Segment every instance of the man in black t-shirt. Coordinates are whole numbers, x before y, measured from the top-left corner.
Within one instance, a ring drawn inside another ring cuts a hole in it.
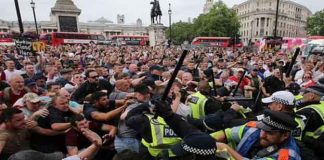
[[[122,112],[128,105],[123,105],[117,108],[120,104],[124,104],[124,100],[109,100],[106,93],[98,91],[99,92],[94,92],[91,96],[92,103],[85,104],[84,107],[83,112],[85,116],[88,120],[99,122],[107,123],[110,124],[117,125],[118,121],[118,118]]]
[[[84,99],[87,95],[97,91],[101,91],[105,90],[106,92],[106,96],[107,96],[113,91],[114,87],[108,81],[103,79],[99,79],[99,77],[98,73],[94,70],[87,70],[85,74],[87,78],[87,81],[86,81],[78,88],[76,90],[73,94],[71,99],[81,104],[83,104]]]
[[[39,126],[46,129],[50,129],[54,131],[52,133],[46,134],[33,133],[32,138],[32,148],[35,150],[46,153],[50,153],[58,151],[65,152],[65,148],[64,137],[65,131],[71,127],[71,123],[67,120],[74,114],[69,110],[68,104],[68,100],[64,97],[58,96],[52,98],[53,105],[52,105],[48,108],[49,114],[48,116],[44,118],[40,117],[37,121]]]
[[[264,83],[262,87],[262,90],[265,96],[267,96],[267,97],[271,95],[275,92],[283,90],[285,90],[285,83],[281,78],[280,70],[279,69],[275,69],[273,72],[273,75],[269,76],[270,77],[265,78]]]

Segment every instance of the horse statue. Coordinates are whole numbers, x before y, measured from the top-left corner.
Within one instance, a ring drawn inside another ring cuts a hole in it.
[[[150,4],[153,4],[151,11],[151,23],[154,24],[161,24],[161,19],[162,13],[159,2],[158,0],[153,0],[155,1],[150,2]]]

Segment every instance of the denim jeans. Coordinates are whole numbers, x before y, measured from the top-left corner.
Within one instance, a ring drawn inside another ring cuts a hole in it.
[[[114,142],[115,149],[118,153],[122,151],[127,149],[138,153],[139,152],[140,142],[138,139],[134,138],[125,138],[116,136]]]

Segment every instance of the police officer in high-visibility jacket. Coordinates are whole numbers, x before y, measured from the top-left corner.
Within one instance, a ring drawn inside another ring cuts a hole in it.
[[[297,138],[297,139],[301,140],[302,134],[303,129],[304,131],[305,125],[305,124],[303,120],[303,117],[295,114],[294,110],[295,106],[294,103],[295,99],[293,94],[291,92],[287,91],[278,91],[273,93],[270,97],[264,98],[262,100],[263,103],[267,104],[267,105],[270,110],[290,113],[290,114],[295,116],[295,120],[298,125],[292,132],[293,137]],[[254,121],[261,120],[264,116],[264,114],[255,115],[253,112],[254,116],[246,118],[244,118],[238,114],[236,114],[246,109],[239,105],[235,103],[231,106],[231,108],[224,112],[223,119],[224,124],[221,125],[226,128],[230,128],[235,126],[242,125],[250,121]],[[204,124],[207,129],[211,130],[218,131],[217,130],[213,128],[220,128],[219,125],[218,119],[216,119],[213,113],[212,115],[205,116],[207,117],[203,120]],[[219,117],[221,116],[218,114],[214,114]]]
[[[203,80],[198,83],[197,92],[193,94],[188,96],[187,102],[191,108],[192,112],[191,117],[195,119],[200,119],[204,118],[207,114],[210,114],[215,112],[219,110],[220,107],[219,106],[215,106],[215,102],[212,97],[209,97],[211,89],[210,85],[209,85],[208,81]]]
[[[302,133],[305,128],[305,124],[303,120],[303,117],[296,114],[295,114],[294,110],[295,106],[295,98],[293,94],[291,92],[287,91],[278,91],[274,93],[269,97],[261,99],[263,103],[268,104],[268,108],[273,111],[286,112],[290,113],[295,116],[295,121],[298,125],[297,126],[292,132],[292,136],[299,140],[301,140],[302,136]]]
[[[180,116],[173,113],[169,106],[162,102],[159,102],[157,106],[157,114],[164,118],[166,123],[176,132],[176,134],[183,138],[183,141],[171,148],[172,153],[178,156],[184,155],[192,153],[196,155],[196,159],[207,160],[216,159],[218,151],[226,151],[232,159],[269,159],[292,160],[300,160],[300,152],[295,139],[291,136],[291,132],[297,125],[292,116],[284,112],[269,111],[265,111],[265,117],[260,121],[252,121],[247,124],[219,131],[211,135],[215,139],[209,138],[209,134],[203,133],[189,124]],[[220,142],[227,142],[232,145],[230,146]],[[214,146],[215,150],[212,150]],[[214,155],[214,158],[210,157]]]
[[[295,139],[291,136],[291,132],[297,125],[293,117],[289,114],[283,112],[279,112],[267,110],[266,109],[264,118],[260,121],[251,121],[244,125],[226,129],[223,131],[216,132],[211,135],[218,141],[216,144],[218,150],[226,150],[231,157],[235,159],[268,159],[291,160],[301,160],[300,151]],[[220,143],[220,141],[228,143]]]
[[[324,95],[324,86],[316,85],[314,86],[308,87],[305,92],[302,99],[304,107],[303,107],[297,111],[298,114],[303,115],[306,117],[305,124],[306,122],[305,132],[304,130],[305,135],[303,138],[303,142],[310,148],[314,150],[316,155],[319,157],[324,157],[324,148],[318,146],[324,146],[324,138],[319,138],[324,136],[324,101],[321,101],[321,97],[323,97]]]
[[[135,130],[139,133],[142,138],[141,142],[143,146],[141,146],[140,150],[140,154],[142,154],[144,159],[153,159],[159,156],[162,152],[167,151],[169,147],[180,142],[181,140],[169,126],[165,123],[164,119],[160,117],[154,118],[154,115],[150,114],[149,107],[147,104],[143,104],[131,110],[128,114],[126,118],[126,124],[131,128]],[[168,154],[170,158],[175,156],[170,152],[165,154]]]
[[[175,144],[180,142],[182,140],[178,136],[165,122],[163,118],[159,117],[154,118],[154,115],[152,113],[152,107],[147,103],[143,103],[138,106],[130,110],[127,115],[125,119],[126,125],[131,128],[135,130],[140,134],[142,147],[141,145],[140,149],[140,153],[143,157],[143,159],[153,159],[157,157],[161,154],[168,154],[169,157],[174,157],[173,153],[163,153],[164,151],[168,151],[169,147]],[[146,85],[141,87],[146,89],[144,90],[149,90]]]

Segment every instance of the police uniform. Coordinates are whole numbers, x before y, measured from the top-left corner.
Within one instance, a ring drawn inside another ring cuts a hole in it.
[[[253,121],[260,120],[264,118],[264,114],[252,116],[255,114],[251,112],[245,112],[242,109],[240,113],[239,113],[233,110],[234,109],[229,109],[223,114],[224,119],[223,120],[224,124],[222,126],[229,128],[232,127],[245,124],[249,121]],[[278,103],[293,107],[295,99],[294,100],[294,95],[288,91],[280,91],[273,93],[270,97],[262,99],[262,102],[267,104],[275,102]],[[303,129],[304,131],[305,125],[305,124],[302,117],[298,115],[293,115],[295,116],[295,120],[298,125],[292,132],[292,136],[299,140],[301,140],[302,134]],[[218,120],[213,116],[207,116],[204,120],[204,125],[211,130],[217,131],[218,130],[220,126]],[[244,116],[249,114],[254,114],[250,116]],[[295,113],[291,113],[292,115]],[[220,117],[219,115],[216,116]],[[250,117],[253,116],[252,118]]]
[[[199,91],[193,94],[188,97],[188,102],[191,108],[192,112],[191,117],[195,119],[200,119],[205,117],[205,103],[206,103],[208,98],[200,92]]]
[[[286,160],[290,159],[297,160],[301,159],[298,146],[295,139],[291,136],[285,141],[281,144],[270,146],[266,148],[262,148],[259,144],[261,130],[270,132],[272,131],[277,132],[281,131],[286,132],[292,131],[297,125],[293,118],[288,114],[281,112],[272,111],[266,110],[264,118],[260,121],[251,121],[244,125],[226,129],[223,131],[226,137],[228,144],[234,149],[242,156],[245,158],[256,159],[275,159]],[[219,132],[216,132],[211,135],[216,138],[219,134]]]
[[[139,133],[142,139],[141,140],[142,147],[140,149],[140,153],[143,157],[143,159],[152,159],[152,157],[156,157],[160,155],[164,150],[168,151],[170,146],[180,142],[181,140],[177,135],[165,122],[163,118],[159,117],[155,119],[153,118],[154,116],[150,113],[148,103],[144,103],[129,111],[126,117],[126,125],[135,130]],[[170,152],[168,155],[172,157],[175,155]]]
[[[145,114],[148,118],[150,122],[151,134],[152,138],[152,142],[148,142],[144,139],[141,140],[142,144],[147,148],[149,152],[153,157],[157,157],[163,150],[168,149],[173,145],[178,143],[182,140],[175,133],[165,122],[163,118],[159,117],[155,118],[154,120],[153,115],[149,114]],[[168,154],[170,158],[176,156],[171,152]]]
[[[298,110],[297,113],[302,115],[306,117],[305,123],[306,121],[305,135],[302,140],[308,147],[314,150],[316,154],[320,156],[324,156],[324,151],[323,147],[316,147],[318,143],[324,146],[324,101],[318,101],[316,102],[312,102],[308,103],[308,105]],[[312,86],[306,89],[306,91],[311,92],[315,94],[320,96],[324,96],[324,87],[323,87],[319,85],[315,85],[317,86]]]

